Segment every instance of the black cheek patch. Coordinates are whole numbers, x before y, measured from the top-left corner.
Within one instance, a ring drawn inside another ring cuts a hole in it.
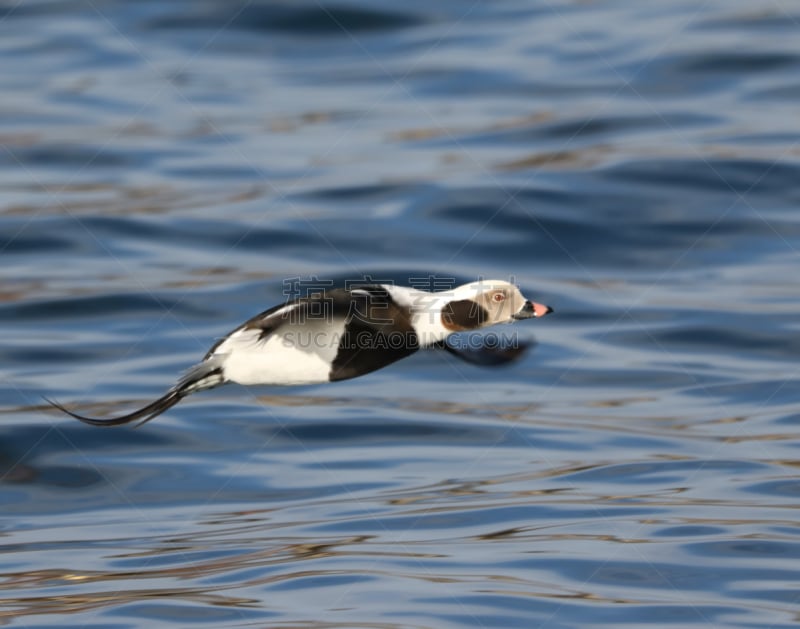
[[[474,301],[470,300],[451,301],[443,307],[441,316],[443,325],[450,330],[466,330],[480,328],[488,319],[488,312],[480,305]]]

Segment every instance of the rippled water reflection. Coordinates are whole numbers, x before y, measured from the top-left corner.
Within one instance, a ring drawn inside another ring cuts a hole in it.
[[[799,12],[789,2],[671,2],[668,6],[569,2],[421,3],[127,2],[78,3],[68,0],[0,6],[0,263],[0,547],[0,621],[12,626],[429,627],[794,627],[798,615],[797,436],[798,186]],[[415,281],[433,274],[443,278],[512,277],[532,296],[557,308],[555,317],[500,330],[539,341],[533,353],[508,369],[484,370],[423,353],[364,378],[323,387],[283,389],[229,387],[197,395],[141,430],[94,430],[53,413],[40,397],[47,394],[92,414],[121,412],[154,398],[219,337],[250,315],[283,300],[283,281],[295,277]]]

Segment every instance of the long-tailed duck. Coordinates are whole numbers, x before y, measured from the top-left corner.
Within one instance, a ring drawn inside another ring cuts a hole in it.
[[[139,420],[144,423],[156,417],[190,394],[231,382],[242,384],[293,385],[320,383],[354,378],[382,368],[423,348],[441,348],[468,362],[490,366],[510,362],[520,353],[520,346],[508,351],[485,349],[462,350],[447,344],[446,339],[455,332],[474,330],[496,324],[543,316],[551,312],[552,308],[525,299],[515,285],[500,280],[482,280],[443,292],[429,292],[412,288],[381,284],[364,285],[323,291],[292,300],[258,314],[217,342],[198,365],[194,366],[160,398],[140,409],[122,416],[102,419],[79,415],[50,400],[51,404],[80,421],[96,426],[112,426]]]

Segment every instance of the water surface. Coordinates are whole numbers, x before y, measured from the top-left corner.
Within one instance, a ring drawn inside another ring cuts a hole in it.
[[[798,313],[800,14],[793,3],[717,0],[653,6],[618,2],[366,3],[31,1],[0,7],[0,357],[0,622],[19,627],[249,626],[292,627],[790,627],[800,612],[798,584]],[[557,309],[553,317],[497,330],[539,343],[523,361],[505,370],[484,370],[424,352],[359,380],[290,389],[228,387],[198,395],[141,429],[96,430],[51,411],[40,397],[46,394],[89,414],[122,413],[159,395],[218,338],[252,315],[285,299],[286,280],[344,282],[365,277],[404,284],[512,277],[528,295]]]

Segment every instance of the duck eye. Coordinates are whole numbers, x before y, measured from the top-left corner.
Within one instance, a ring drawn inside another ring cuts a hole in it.
[[[504,301],[505,297],[506,296],[502,293],[495,293],[492,297],[493,301],[498,303]]]

